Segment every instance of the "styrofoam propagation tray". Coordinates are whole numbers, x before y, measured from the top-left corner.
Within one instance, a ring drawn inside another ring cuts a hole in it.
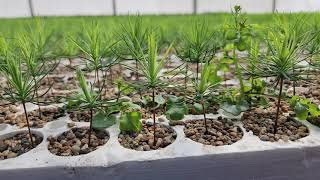
[[[68,115],[55,121],[49,122],[42,128],[34,129],[33,130],[43,135],[43,142],[30,151],[17,157],[0,161],[0,169],[36,168],[43,167],[63,166],[68,167],[93,166],[109,166],[128,161],[137,161],[152,160],[170,158],[216,154],[271,150],[285,148],[297,148],[319,146],[320,144],[320,129],[306,121],[302,121],[309,129],[310,135],[293,142],[292,141],[284,142],[281,140],[277,142],[266,142],[262,141],[250,131],[251,132],[246,132],[240,121],[236,121],[236,125],[240,126],[244,134],[241,140],[231,145],[219,146],[203,145],[185,137],[183,130],[184,126],[174,126],[173,128],[177,134],[176,140],[170,145],[163,149],[150,151],[138,151],[127,149],[121,146],[117,139],[120,132],[118,123],[106,129],[111,137],[105,145],[90,153],[83,155],[66,157],[62,156],[58,156],[51,154],[47,148],[48,144],[47,137],[51,135],[56,136],[69,129],[67,123],[71,121]],[[15,126],[7,125],[0,125],[0,138],[4,138],[17,132],[26,131],[28,128],[19,129]],[[237,117],[227,116],[220,109],[218,115],[208,114],[207,118],[216,118],[220,116],[239,119],[240,116]],[[187,115],[183,120],[202,119],[203,115]],[[89,125],[89,122],[76,122],[76,126],[80,127]],[[37,106],[31,104],[27,104],[28,112],[37,108]],[[167,119],[164,123],[164,124],[168,124]],[[165,115],[160,117],[165,119]]]

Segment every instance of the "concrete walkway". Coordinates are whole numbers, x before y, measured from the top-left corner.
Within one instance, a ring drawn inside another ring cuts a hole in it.
[[[314,147],[313,148],[287,149],[244,153],[212,155],[206,156],[169,159],[153,161],[137,162],[126,162],[110,167],[96,167],[66,168],[60,167],[52,168],[30,169],[23,169],[0,171],[0,179],[3,180],[195,180],[199,179],[204,180],[320,180],[320,147]]]

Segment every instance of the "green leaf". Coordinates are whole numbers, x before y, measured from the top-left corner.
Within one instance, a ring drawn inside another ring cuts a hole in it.
[[[229,58],[223,58],[221,62],[223,64],[230,65],[234,63],[234,60]]]
[[[320,116],[320,110],[316,104],[312,103],[313,104],[309,104],[309,112],[312,117],[316,117]]]
[[[184,116],[188,111],[187,105],[185,104],[184,99],[183,97],[169,96],[167,104],[167,110],[165,114],[166,114],[167,119],[175,121],[180,120],[184,118]]]
[[[259,94],[263,94],[265,90],[266,86],[266,82],[260,79],[254,79],[253,81],[253,85],[252,89],[254,93]]]
[[[185,109],[181,107],[175,106],[177,107],[173,107],[166,111],[166,118],[170,120],[175,121],[182,120],[184,117],[185,113]]]
[[[226,51],[231,51],[233,49],[234,45],[233,43],[229,43],[231,44],[227,44],[224,49]]]
[[[121,132],[140,132],[142,128],[142,123],[140,122],[141,118],[141,113],[139,112],[130,112],[126,113],[123,113],[120,118],[120,127]]]
[[[240,103],[238,105],[241,111],[243,112],[249,109],[249,106],[247,102],[243,100],[244,101],[240,101]]]
[[[290,107],[293,108],[296,114],[296,117],[301,120],[306,120],[309,115],[309,113],[312,117],[316,117],[320,116],[320,110],[318,106],[308,99],[303,99],[298,96],[294,96],[290,99],[289,104],[290,102]]]
[[[196,112],[199,113],[203,113],[203,109],[201,104],[199,103],[194,103],[193,106]]]
[[[78,107],[81,103],[79,100],[75,99],[69,99],[67,103],[67,106],[65,107],[69,108],[73,108]]]
[[[155,97],[155,101],[158,105],[162,105],[165,104],[165,99],[161,96],[163,95],[158,95],[156,96]]]
[[[228,72],[229,70],[229,65],[225,63],[221,63],[219,69],[221,70],[219,71]]]
[[[298,119],[302,120],[306,120],[308,116],[308,108],[304,105],[300,104],[302,103],[297,103],[295,106],[295,112]]]
[[[227,40],[235,40],[237,37],[237,32],[235,30],[231,29],[232,30],[227,30],[225,36]]]
[[[92,127],[95,129],[104,129],[109,127],[115,124],[116,123],[116,119],[115,115],[111,114],[108,114],[102,111],[98,111],[94,116],[93,118]]]
[[[237,49],[240,51],[245,51],[247,49],[247,45],[245,41],[246,40],[241,39],[240,40],[237,44]]]
[[[301,104],[306,105],[312,104],[312,102],[308,99],[302,99],[300,102]]]
[[[300,99],[300,97],[296,95],[295,96],[291,96],[293,97],[289,100],[290,107],[294,108],[297,103]]]
[[[241,114],[241,112],[243,112],[249,109],[248,103],[247,103],[244,101],[238,104],[233,104],[226,102],[222,104],[221,109],[222,109],[227,112],[233,115],[237,116]]]
[[[221,109],[222,109],[227,112],[231,114],[236,116],[240,114],[242,112],[238,106],[233,104],[225,103],[223,103],[221,107]]]
[[[123,102],[122,105],[122,110],[125,109],[127,111],[138,111],[142,108],[140,106],[134,103],[130,102]]]
[[[141,101],[143,105],[146,105],[144,106],[148,105],[148,102],[149,104],[152,100],[151,101],[151,97],[147,96],[143,96]]]
[[[261,97],[259,101],[259,105],[265,108],[266,108],[270,105],[269,104],[268,98],[264,97]]]
[[[250,92],[252,89],[252,87],[247,85],[245,85],[244,88],[244,92]]]
[[[123,78],[117,78],[119,79],[115,80],[115,83],[118,89],[121,93],[123,95],[127,95],[132,93],[133,91],[134,93],[134,88],[132,87],[123,80]]]

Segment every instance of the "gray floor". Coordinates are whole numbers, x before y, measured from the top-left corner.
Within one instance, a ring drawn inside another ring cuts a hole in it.
[[[128,162],[116,165],[112,167],[83,168],[64,168],[60,167],[54,168],[32,169],[0,171],[0,180],[101,180],[106,180],[108,179],[117,180],[194,180],[198,179],[205,180],[320,180],[320,147],[296,149],[287,149],[271,151],[231,154],[183,158],[170,159],[144,162]]]

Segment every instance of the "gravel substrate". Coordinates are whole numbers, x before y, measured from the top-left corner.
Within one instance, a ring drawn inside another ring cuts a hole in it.
[[[68,97],[70,97],[75,96],[77,91],[75,90],[58,91],[53,89],[51,89],[48,93],[43,96],[39,98],[39,101],[44,102],[54,102],[59,103],[66,102]]]
[[[16,157],[21,155],[29,151],[34,148],[34,147],[31,146],[29,135],[27,132],[22,132],[24,133],[20,133],[8,138],[0,140],[0,160],[2,160]],[[36,134],[32,134],[33,142],[34,140],[34,145],[35,147],[38,145],[42,142],[43,139],[44,138]]]
[[[109,139],[109,134],[105,131],[103,131],[93,130],[91,136],[91,142],[89,146],[88,142],[89,144],[89,127],[82,127],[80,128],[74,128],[68,131],[67,131],[56,137],[50,136],[46,139],[49,141],[48,150],[52,153],[59,156],[75,156],[89,153],[97,149],[105,144],[106,144]]]
[[[153,117],[153,113],[151,109],[145,108],[142,107],[140,110],[140,111],[142,115],[143,120],[144,119],[148,119]],[[159,108],[155,109],[156,118],[157,117],[158,117],[162,115],[163,113],[164,115],[164,109],[162,108]]]
[[[307,118],[307,121],[311,123],[316,126],[320,127],[320,117],[316,117],[312,118],[314,117],[311,117]]]
[[[2,105],[0,109],[0,124],[4,123],[5,124],[12,124],[12,123],[15,119],[17,117],[16,113],[19,112],[20,109],[15,105]]]
[[[232,120],[223,118],[222,117],[218,117],[218,119],[207,119],[207,125],[208,131],[206,134],[205,130],[204,121],[203,119],[199,120],[189,120],[185,122],[185,125],[184,132],[186,136],[194,141],[207,145],[219,146],[232,144],[238,141],[242,138],[243,134],[242,130],[238,126],[234,125],[234,123]]]
[[[278,121],[278,126],[276,135],[274,132],[274,124],[276,113],[272,112],[264,111],[256,112],[258,111],[250,111],[243,114],[242,120],[245,128],[247,132],[252,131],[254,135],[258,136],[262,141],[270,141],[272,142],[280,140],[280,139],[286,142],[290,140],[291,141],[295,141],[301,138],[305,137],[309,135],[309,131],[307,127],[300,122],[297,121],[293,118],[289,116],[288,117],[281,115]]]
[[[76,82],[75,78],[73,77],[68,77],[67,79],[63,76],[64,77],[58,76],[49,76],[51,77],[44,78],[41,83],[41,86],[46,88],[50,88],[50,87],[56,90],[71,90],[76,89],[78,88]]]
[[[120,144],[124,147],[129,149],[133,149],[139,151],[147,151],[160,149],[166,147],[174,142],[177,136],[176,131],[175,133],[174,129],[169,126],[161,124],[156,124],[156,142],[154,143],[153,127],[153,123],[147,122],[143,122],[143,128],[141,132],[139,133],[132,133],[132,134],[121,132],[119,135],[118,140]]]
[[[318,80],[315,82],[316,83],[311,85],[307,84],[302,86],[308,89],[308,91],[304,93],[305,97],[307,98],[311,98],[312,101],[318,104],[319,102],[320,104],[320,80]]]
[[[28,112],[28,117],[30,125],[30,127],[35,128],[41,128],[48,122],[50,122],[56,120],[61,117],[65,116],[65,112],[64,109],[56,107],[52,107],[54,108],[41,108],[41,118],[40,118],[38,109],[30,112]],[[14,119],[11,119],[10,125],[11,124],[16,124],[19,128],[26,127],[27,125],[24,112]]]
[[[219,106],[215,105],[214,106],[210,105],[210,107],[204,109],[206,110],[206,114],[218,114]],[[196,115],[201,115],[204,113],[202,112],[198,112],[194,109],[193,104],[188,104],[189,112],[189,114]]]
[[[90,120],[90,111],[88,110],[74,110],[72,111],[68,111],[69,116],[72,121],[79,122],[89,122]]]
[[[313,102],[317,104],[319,104],[320,102],[320,80],[319,75],[314,75],[316,76],[310,76],[309,79],[301,80],[297,82],[296,87],[296,94],[300,96],[300,97],[304,97],[309,99]],[[287,85],[286,83],[287,88],[290,88],[289,94],[292,95],[293,95],[292,81],[289,81]]]

